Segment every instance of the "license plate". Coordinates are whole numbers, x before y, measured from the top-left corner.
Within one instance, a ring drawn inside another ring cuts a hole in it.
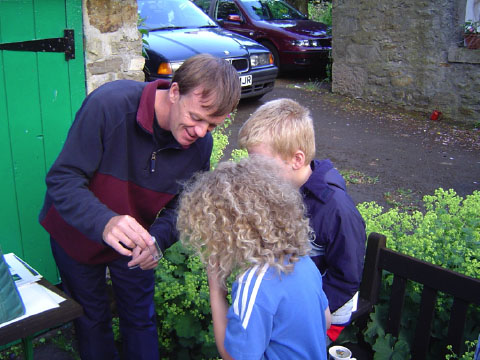
[[[242,87],[247,86],[251,86],[252,84],[252,75],[246,75],[244,76],[240,76],[240,80],[241,84]]]

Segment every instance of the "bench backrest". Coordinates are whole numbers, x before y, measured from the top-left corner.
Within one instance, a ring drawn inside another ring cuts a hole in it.
[[[453,351],[458,355],[462,345],[465,321],[469,304],[480,305],[480,280],[470,277],[386,248],[386,236],[376,233],[371,233],[368,238],[364,270],[361,284],[358,309],[353,318],[357,318],[371,311],[378,300],[382,277],[382,270],[386,270],[394,275],[390,298],[390,303],[386,331],[394,336],[398,337],[407,281],[408,280],[423,284],[423,288],[411,354],[413,359],[425,359],[428,349],[437,293],[439,291],[453,296],[454,300],[450,313],[450,318],[447,337],[447,343],[452,345]]]

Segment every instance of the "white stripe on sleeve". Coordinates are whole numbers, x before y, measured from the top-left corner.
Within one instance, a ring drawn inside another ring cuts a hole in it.
[[[243,318],[242,326],[245,330],[247,328],[252,311],[253,307],[255,303],[256,297],[258,293],[258,290],[265,274],[268,268],[268,264],[265,264],[261,270],[257,278],[251,295],[248,302],[248,308],[244,320]],[[247,291],[248,293],[248,289],[247,287]]]
[[[242,298],[241,311],[240,318],[242,319],[244,316],[247,304],[248,292],[248,288],[249,290],[251,280],[258,268],[258,265],[255,265],[254,267],[249,270],[249,272],[246,283],[245,282],[244,289]]]
[[[244,277],[246,272],[244,272],[238,280],[238,286],[237,291],[234,302],[233,306],[234,312],[238,317],[239,315],[239,311],[238,307],[239,301],[240,296]]]

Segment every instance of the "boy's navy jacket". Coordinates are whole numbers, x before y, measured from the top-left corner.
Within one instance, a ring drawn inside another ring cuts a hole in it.
[[[77,113],[62,150],[46,177],[47,190],[43,207],[39,216],[40,223],[70,256],[81,263],[95,264],[109,261],[121,256],[102,241],[102,235],[107,222],[115,215],[131,215],[155,237],[163,250],[174,243],[178,237],[175,228],[175,199],[181,188],[180,182],[189,178],[197,171],[209,169],[213,141],[211,134],[197,140],[190,147],[182,147],[174,138],[171,132],[160,129],[154,113],[155,95],[157,88],[168,89],[169,83],[161,80],[149,83],[126,80],[119,80],[102,85],[88,96]]]
[[[312,173],[309,179],[301,188],[311,225],[314,230],[316,236],[313,246],[312,258],[323,276],[323,288],[327,296],[331,312],[335,311],[352,298],[359,288],[362,275],[365,252],[366,237],[364,220],[356,208],[355,204],[346,191],[346,185],[342,176],[333,166],[329,159],[320,161],[315,159],[311,164]]]

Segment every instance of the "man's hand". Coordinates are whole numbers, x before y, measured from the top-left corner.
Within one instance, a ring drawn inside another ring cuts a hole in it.
[[[133,251],[132,260],[126,265],[130,268],[140,267],[143,271],[144,270],[154,269],[158,264],[159,256],[155,257],[152,252],[152,249],[148,247],[143,249],[137,246]]]
[[[132,256],[132,251],[126,248],[135,249],[137,246],[141,250],[154,245],[154,243],[149,232],[132,217],[127,215],[119,215],[111,218],[108,222],[103,232],[103,241],[106,243],[119,253],[126,256]]]

